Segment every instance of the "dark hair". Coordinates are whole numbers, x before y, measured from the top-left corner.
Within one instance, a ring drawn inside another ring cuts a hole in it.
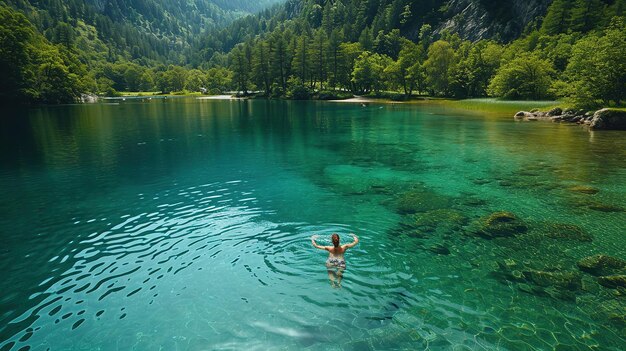
[[[340,238],[338,234],[334,233],[333,233],[331,237],[334,247],[338,247],[339,246]]]

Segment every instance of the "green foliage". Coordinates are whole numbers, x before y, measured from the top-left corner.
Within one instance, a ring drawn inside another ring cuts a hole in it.
[[[547,34],[552,35],[562,33],[566,31],[569,25],[570,21],[571,11],[573,4],[574,0],[554,0],[550,6],[547,14],[543,22],[542,31]]]
[[[313,93],[313,90],[302,83],[299,79],[295,78],[291,78],[288,85],[290,87],[287,91],[286,97],[290,99],[299,100],[306,100],[310,99]]]
[[[356,91],[363,93],[367,93],[373,91],[378,92],[382,90],[386,87],[386,81],[384,74],[385,67],[389,66],[392,62],[390,57],[376,53],[370,53],[369,51],[365,51],[355,60],[354,67],[352,74],[352,81],[356,87]]]
[[[3,77],[0,84],[0,100],[31,103],[65,103],[74,101],[82,91],[87,91],[86,80],[80,78],[87,76],[84,65],[66,48],[50,44],[44,37],[37,33],[25,16],[5,6],[0,4],[0,73]]]
[[[258,42],[255,48],[252,65],[253,67],[253,81],[259,89],[265,90],[265,95],[268,96],[272,93],[271,88],[270,61],[269,48],[268,43],[264,42]]]
[[[3,77],[0,81],[0,97],[4,100],[24,99],[25,95],[24,90],[28,88],[29,83],[29,79],[33,72],[28,70],[28,63],[31,59],[30,47],[34,41],[35,35],[34,29],[23,15],[19,14],[4,6],[0,6],[0,73]]]
[[[549,98],[548,90],[555,73],[551,63],[544,59],[539,58],[536,54],[528,53],[523,53],[511,61],[504,64],[499,68],[488,88],[489,95],[517,100],[521,99],[532,100],[539,100]]]
[[[421,67],[421,47],[409,41],[405,41],[402,46],[403,47],[399,54],[398,60],[390,63],[384,70],[385,77],[389,82],[391,87],[395,89],[402,89],[405,95],[411,95],[414,89],[416,89],[419,84],[422,80]]]
[[[184,85],[184,90],[194,92],[198,92],[206,88],[206,78],[205,73],[197,69],[193,69],[188,71],[186,75],[186,79]]]
[[[575,0],[574,5],[571,12],[570,25],[571,30],[577,32],[586,32],[594,28],[598,22],[601,22],[605,9],[605,4],[600,0]]]
[[[424,63],[424,69],[429,88],[435,95],[450,95],[450,89],[451,75],[456,64],[455,53],[453,47],[446,41],[440,40],[433,43],[428,50],[428,58]]]
[[[218,94],[223,92],[230,88],[232,81],[232,71],[222,67],[215,67],[208,70],[206,77],[206,88],[210,94]]]
[[[338,82],[344,87],[354,91],[355,89],[352,80],[352,72],[354,71],[355,61],[361,54],[364,51],[362,47],[359,43],[341,43],[339,50],[339,69]]]
[[[523,36],[508,44],[490,40],[470,42],[447,30],[440,32],[433,30],[453,7],[440,11],[443,1],[419,0],[345,0],[341,1],[291,0],[253,16],[242,17],[223,29],[217,27],[246,12],[277,0],[262,0],[253,4],[237,0],[192,0],[180,2],[153,0],[112,1],[101,12],[92,0],[51,1],[9,0],[10,5],[27,13],[27,18],[0,4],[0,69],[5,78],[1,83],[0,98],[30,102],[69,102],[85,91],[113,96],[119,91],[207,91],[213,94],[235,89],[244,93],[257,90],[266,97],[325,98],[352,93],[363,93],[404,99],[415,92],[456,98],[493,96],[517,99],[537,99],[558,95],[586,105],[602,103],[620,104],[624,101],[623,16],[610,23],[609,18],[624,15],[626,0],[554,0],[541,24],[541,18],[528,28]],[[505,2],[479,0],[491,13],[503,17],[510,15]]]
[[[544,34],[554,35],[571,32],[586,32],[598,28],[602,28],[609,23],[603,23],[603,18],[611,18],[615,16],[623,16],[624,0],[613,1],[593,0],[554,0],[550,6],[543,22],[541,29]],[[613,3],[610,7],[606,3]]]
[[[231,53],[230,62],[231,69],[233,73],[233,81],[234,81],[236,90],[243,93],[244,95],[248,93],[250,86],[250,63],[246,54],[242,46],[237,46]]]
[[[319,100],[336,100],[347,99],[353,97],[353,94],[349,93],[350,92],[331,90],[324,90],[318,92],[315,98]]]
[[[560,83],[554,88],[562,95],[569,98],[577,105],[584,107],[596,107],[601,104],[609,105],[614,104],[618,105],[626,101],[626,42],[626,26],[623,18],[617,19],[602,34],[588,36],[578,41],[572,48],[572,55],[564,74],[566,84]]]
[[[236,0],[193,0],[179,1],[145,0],[110,1],[75,0],[67,1],[43,0],[5,0],[8,5],[25,13],[28,18],[47,39],[53,43],[71,47],[79,43],[83,44],[96,41],[106,46],[95,45],[101,54],[108,54],[111,61],[121,58],[126,60],[145,59],[162,63],[184,63],[187,59],[186,54],[191,50],[197,36],[207,29],[218,29],[247,14],[254,13],[278,2],[278,0],[260,0],[256,1]],[[97,36],[87,36],[78,28],[88,26],[96,30]],[[94,53],[85,52],[88,56]]]
[[[310,38],[306,35],[301,35],[297,40],[292,62],[292,68],[294,77],[298,79],[300,85],[304,85],[309,79],[312,74],[311,68],[312,66],[312,62],[310,52]]]

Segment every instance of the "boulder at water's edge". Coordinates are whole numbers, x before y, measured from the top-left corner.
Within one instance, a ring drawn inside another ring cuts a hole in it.
[[[591,121],[590,126],[591,129],[600,130],[626,130],[626,111],[606,108],[596,111]]]

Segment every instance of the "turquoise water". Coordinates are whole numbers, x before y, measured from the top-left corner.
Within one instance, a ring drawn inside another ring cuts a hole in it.
[[[547,123],[517,123],[508,115],[483,115],[424,105],[361,105],[306,102],[218,101],[184,98],[42,108],[5,112],[1,124],[0,268],[2,272],[0,306],[0,350],[402,350],[620,350],[626,343],[626,299],[624,290],[599,286],[596,277],[578,270],[576,261],[599,252],[626,260],[626,140],[624,132],[589,132],[580,127]],[[322,234],[321,244],[329,244],[328,236],[336,230],[347,243],[349,231],[358,234],[362,242],[347,253],[347,267],[341,289],[331,288],[324,265],[326,254],[310,246],[310,235]],[[500,211],[512,212],[527,228],[508,237],[487,238],[477,234],[488,215]],[[536,276],[572,277],[579,285],[531,278]]]

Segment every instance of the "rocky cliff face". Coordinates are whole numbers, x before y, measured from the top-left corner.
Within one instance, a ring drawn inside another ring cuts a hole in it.
[[[435,31],[439,33],[446,29],[458,34],[462,37],[474,41],[487,38],[492,38],[507,42],[517,38],[522,32],[525,27],[539,16],[544,16],[552,0],[450,0],[444,8],[445,12],[443,20]]]

